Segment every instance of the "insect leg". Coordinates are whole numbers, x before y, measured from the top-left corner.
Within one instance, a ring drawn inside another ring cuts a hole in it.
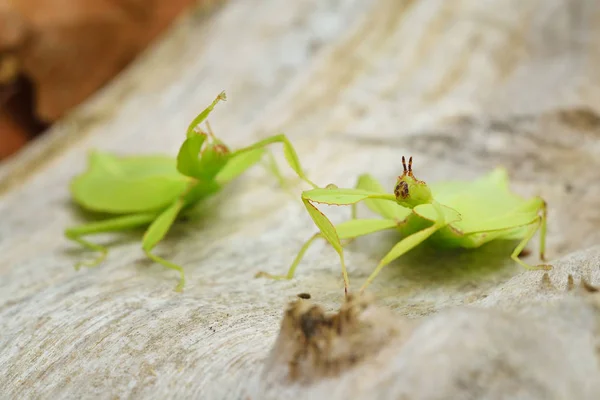
[[[406,237],[396,244],[384,257],[362,286],[360,290],[362,293],[366,288],[375,278],[383,268],[385,266],[399,257],[412,249],[432,235],[438,230],[445,226],[446,224],[445,220],[438,206],[434,204],[438,217],[438,218],[433,225],[412,234]]]
[[[74,227],[65,230],[65,236],[69,239],[74,241],[86,248],[101,253],[97,258],[91,261],[85,261],[79,262],[74,266],[77,271],[83,266],[92,267],[96,266],[104,260],[108,252],[107,247],[92,243],[82,238],[84,236],[93,234],[122,231],[145,225],[151,223],[156,217],[157,213],[140,213],[112,218],[107,220],[89,223]]]
[[[404,219],[409,211],[404,207],[401,206],[394,201],[369,198],[364,200],[365,205],[372,211],[388,219],[395,219],[400,220]],[[383,186],[372,176],[369,174],[363,174],[359,176],[356,186],[356,189],[369,191],[379,193],[387,193]],[[353,209],[357,206],[353,205]]]
[[[288,188],[284,178],[273,156],[272,152],[265,148],[259,148],[235,154],[215,177],[215,180],[222,186],[232,181],[248,169],[262,160],[264,155],[266,154],[268,159],[266,165],[265,164],[266,169],[276,177],[282,187],[287,190]],[[297,196],[290,191],[291,195],[295,198]]]
[[[546,233],[547,235],[547,205],[545,201],[541,199],[542,203],[541,221],[540,238],[540,260],[545,262]]]
[[[357,203],[355,203],[351,205],[351,219],[356,219],[358,218],[357,213]],[[363,176],[366,176],[366,174],[358,177],[354,187],[356,189],[366,189],[368,190],[370,188],[365,188],[361,187],[361,184]]]
[[[340,224],[334,227],[340,239],[353,239],[387,229],[392,229],[397,227],[397,222],[392,220],[374,219],[355,219]],[[289,269],[286,275],[274,275],[264,272],[257,273],[255,277],[266,277],[277,280],[292,279],[297,267],[305,253],[315,239],[324,237],[322,233],[320,232],[315,234],[304,243]],[[349,243],[347,242],[342,247]]]
[[[199,115],[195,117],[189,125],[187,131],[187,138],[194,136],[194,131],[195,127],[204,121],[212,111],[218,102],[226,100],[226,95],[224,91],[215,98],[211,104],[202,111]]]
[[[315,239],[322,237],[322,233],[316,233],[304,243],[292,264],[285,275],[274,275],[263,271],[259,271],[255,276],[256,278],[261,277],[265,277],[270,279],[279,280],[290,280],[294,277],[295,271],[298,265],[306,252]]]
[[[145,233],[143,238],[142,247],[146,255],[152,260],[164,266],[164,267],[178,271],[180,275],[180,281],[174,291],[182,291],[185,284],[185,278],[183,268],[156,255],[151,252],[154,247],[163,239],[171,227],[184,204],[183,199],[179,199],[159,215],[152,223]]]
[[[539,256],[541,261],[545,261],[546,233],[547,235],[547,206],[546,201],[539,197],[534,197],[526,204],[524,208],[533,211],[538,215],[539,221],[540,237],[540,241]],[[528,240],[534,235],[536,230],[534,230]],[[529,231],[526,233],[529,234]]]
[[[523,247],[518,247],[522,250],[526,244],[533,236],[538,228],[540,229],[540,258],[544,262],[544,252],[545,248],[547,217],[546,204],[544,200],[538,197],[534,197],[517,208],[510,213],[490,219],[482,219],[479,221],[471,222],[467,228],[462,230],[464,235],[476,235],[488,232],[495,233],[491,236],[481,235],[473,240],[472,247],[476,247],[491,240],[500,239],[522,239],[523,233],[519,232],[515,234],[515,229],[520,228],[527,228],[525,235],[526,238]]]
[[[279,183],[282,188],[288,189],[287,183],[279,167],[273,154],[270,150],[266,149],[265,148],[265,152],[267,156],[268,160],[266,167],[275,176]],[[290,192],[294,198],[296,196]]]
[[[256,149],[246,152],[237,154],[231,158],[216,176],[215,179],[220,185],[224,186],[240,175],[249,168],[260,161],[265,152],[265,149]]]
[[[262,148],[270,144],[279,142],[283,144],[284,148],[284,154],[287,161],[290,166],[300,178],[309,184],[314,188],[318,188],[318,186],[311,181],[305,174],[301,166],[299,159],[295,150],[288,138],[283,134],[278,134],[259,141],[257,143],[235,151],[232,155],[236,155],[244,152]]]
[[[535,234],[537,230],[541,227],[542,229],[541,235],[544,236],[545,234],[544,230],[545,230],[544,224],[545,218],[540,215],[535,221],[530,224],[528,229],[524,237],[515,249],[511,255],[511,258],[526,269],[535,270],[548,270],[552,269],[552,265],[543,264],[535,266],[532,266],[519,259],[519,255],[524,248],[527,244],[532,238]],[[543,242],[544,238],[541,239]]]

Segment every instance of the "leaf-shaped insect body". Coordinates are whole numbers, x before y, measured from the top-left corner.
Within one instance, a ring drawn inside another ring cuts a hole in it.
[[[274,275],[264,272],[257,274],[275,279],[291,279],[303,255],[314,240],[321,237],[327,240],[339,255],[346,293],[350,287],[344,259],[342,239],[350,240],[382,230],[396,230],[400,235],[400,239],[382,259],[362,286],[361,291],[367,287],[385,266],[426,240],[440,248],[475,248],[493,240],[520,240],[510,257],[527,269],[550,269],[551,265],[543,264],[532,266],[519,259],[519,255],[538,230],[540,231],[540,259],[544,261],[546,230],[546,202],[539,197],[524,198],[511,191],[508,184],[508,176],[504,168],[498,168],[474,181],[462,181],[440,182],[429,186],[414,176],[412,169],[412,156],[407,164],[402,156],[404,171],[395,184],[393,193],[387,193],[381,184],[368,174],[360,175],[354,189],[344,188],[314,189],[302,192],[302,199],[314,223],[320,230],[303,245],[286,275]],[[334,226],[326,216],[317,209],[317,204],[340,205],[350,205],[353,209],[352,220]],[[371,210],[382,217],[378,220],[356,218],[356,205],[362,201]]]
[[[278,134],[259,141],[249,146],[233,151],[214,135],[208,123],[208,133],[199,130],[198,125],[206,120],[217,104],[227,98],[222,91],[190,124],[176,158],[166,155],[140,155],[123,157],[113,154],[97,151],[90,154],[87,170],[73,179],[70,187],[73,200],[83,208],[101,213],[105,218],[99,221],[68,228],[64,231],[66,237],[89,249],[101,252],[95,260],[77,263],[76,268],[83,265],[92,267],[98,265],[107,255],[106,247],[87,241],[84,237],[88,235],[147,227],[142,240],[142,249],[150,259],[179,273],[181,279],[175,290],[182,290],[185,280],[183,268],[154,254],[153,249],[167,234],[171,226],[181,216],[187,217],[194,215],[196,206],[203,200],[218,193],[222,188],[262,159],[265,153],[269,154],[268,145],[281,142],[288,163],[294,172],[312,187],[317,186],[308,179],[301,166],[296,152],[285,135]],[[277,166],[273,169],[279,181],[283,181]]]

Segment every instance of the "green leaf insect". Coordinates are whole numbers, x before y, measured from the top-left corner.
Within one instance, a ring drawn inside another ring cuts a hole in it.
[[[310,245],[317,237],[325,238],[337,252],[340,258],[346,294],[349,289],[349,281],[344,259],[342,240],[349,240],[383,230],[398,230],[402,238],[381,260],[361,288],[361,293],[370,284],[384,267],[426,240],[439,248],[475,248],[494,240],[521,240],[510,257],[527,269],[551,269],[550,265],[531,266],[519,259],[519,254],[540,228],[540,259],[544,261],[546,229],[546,202],[540,197],[525,199],[510,191],[505,168],[497,168],[486,175],[472,182],[457,181],[441,182],[430,186],[415,177],[412,170],[412,156],[407,164],[402,156],[404,172],[397,180],[393,194],[386,193],[382,186],[368,174],[361,175],[354,189],[344,189],[331,185],[326,188],[317,188],[302,192],[302,200],[309,214],[320,231],[309,239],[302,247],[286,275],[272,275],[263,271],[256,274],[274,279],[293,279],[296,268]],[[352,205],[352,219],[334,226],[324,214],[314,204]],[[375,219],[357,219],[355,206],[362,201],[372,211],[384,218]]]
[[[147,226],[142,241],[142,249],[150,259],[166,267],[179,272],[180,280],[175,290],[182,291],[185,281],[183,268],[156,255],[152,251],[165,236],[178,217],[193,215],[195,205],[218,192],[235,178],[262,159],[266,152],[272,162],[272,171],[283,180],[271,154],[265,146],[278,142],[283,144],[286,161],[298,176],[313,187],[318,187],[307,178],[302,169],[296,151],[286,136],[281,134],[270,137],[246,147],[232,151],[214,135],[207,121],[208,133],[197,128],[208,116],[219,101],[226,100],[225,92],[221,92],[212,103],[190,123],[185,140],[179,150],[177,158],[161,155],[151,155],[119,157],[113,154],[97,151],[90,152],[87,171],[73,179],[70,188],[74,201],[86,210],[102,213],[105,219],[66,229],[66,237],[89,249],[101,252],[95,260],[78,263],[74,268],[79,269],[82,265],[93,267],[103,261],[108,253],[106,247],[83,240],[86,235],[122,231]]]

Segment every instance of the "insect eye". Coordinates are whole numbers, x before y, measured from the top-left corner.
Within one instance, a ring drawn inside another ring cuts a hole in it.
[[[405,200],[409,195],[409,188],[408,184],[404,181],[400,181],[396,186],[394,192],[394,193],[397,198],[400,197]]]

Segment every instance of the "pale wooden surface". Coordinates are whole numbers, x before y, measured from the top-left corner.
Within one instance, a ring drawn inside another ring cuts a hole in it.
[[[600,369],[597,347],[600,342],[600,293],[597,288],[584,283],[579,275],[583,272],[588,281],[600,281],[600,245],[574,254],[554,263],[555,268],[548,274],[520,274],[491,290],[486,298],[474,301],[471,306],[451,308],[421,318],[408,318],[396,314],[365,296],[352,299],[343,305],[339,312],[326,315],[310,300],[298,300],[287,307],[278,338],[261,373],[252,386],[252,398],[263,399],[408,399],[431,400],[456,399],[596,399],[600,390]]]
[[[69,202],[68,181],[85,167],[87,149],[100,148],[126,153],[155,152],[176,153],[188,121],[223,88],[230,99],[211,116],[212,128],[234,148],[282,130],[292,139],[310,176],[320,184],[352,185],[357,175],[368,170],[390,187],[399,171],[401,154],[415,156],[415,172],[420,179],[472,178],[503,162],[509,169],[514,189],[525,195],[542,194],[550,205],[548,254],[552,259],[600,242],[600,152],[598,111],[600,107],[598,26],[600,7],[595,1],[405,0],[270,1],[230,1],[209,18],[190,14],[155,47],[109,87],[55,128],[55,133],[0,169],[0,185],[5,192],[0,200],[0,360],[2,397],[15,398],[128,398],[238,398],[261,367],[275,339],[285,304],[298,293],[307,291],[331,310],[343,301],[338,259],[333,251],[320,243],[308,252],[293,282],[275,282],[252,278],[256,271],[284,272],[303,242],[316,230],[299,202],[279,190],[273,178],[257,167],[207,204],[208,216],[203,222],[179,224],[157,251],[185,266],[188,282],[184,294],[173,293],[176,275],[144,260],[137,234],[93,238],[113,245],[107,261],[96,269],[75,272],[71,266],[86,254],[62,238],[64,227],[84,221]],[[524,273],[508,259],[511,246],[493,245],[476,252],[443,256],[424,250],[406,257],[384,272],[371,289],[400,315],[418,316],[481,299],[512,276]],[[381,235],[357,242],[346,250],[353,287],[362,282],[395,236]],[[336,221],[349,215],[347,209],[330,210]]]

